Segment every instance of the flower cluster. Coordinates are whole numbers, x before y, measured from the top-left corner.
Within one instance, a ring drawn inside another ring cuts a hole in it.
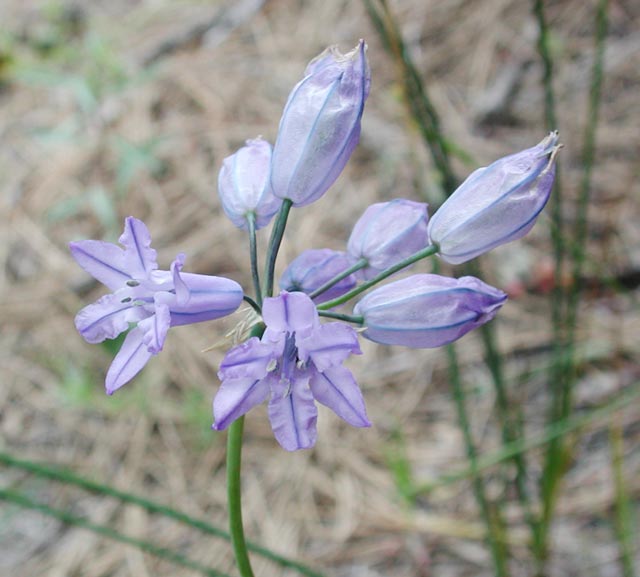
[[[361,354],[357,335],[378,343],[416,348],[439,347],[454,341],[493,318],[506,299],[505,293],[473,277],[451,278],[434,274],[416,274],[376,287],[391,276],[434,254],[450,264],[460,264],[528,233],[547,201],[553,185],[555,156],[560,147],[557,133],[551,133],[537,145],[475,170],[429,219],[427,205],[402,198],[370,205],[356,223],[343,252],[324,248],[306,250],[290,263],[279,280],[280,293],[273,297],[275,261],[291,208],[305,206],[322,197],[341,173],[359,140],[362,114],[371,85],[365,45],[363,41],[345,56],[332,47],[312,61],[288,98],[273,148],[262,138],[253,139],[224,161],[219,174],[218,189],[222,208],[234,225],[248,232],[255,294],[252,299],[231,279],[182,272],[184,256],[179,254],[168,271],[158,271],[146,225],[129,216],[119,246],[97,241],[71,242],[71,252],[81,266],[113,291],[78,313],[75,327],[92,344],[130,330],[106,377],[107,393],[112,393],[138,373],[151,356],[161,351],[169,327],[218,318],[236,310],[244,298],[259,316],[251,337],[227,351],[217,375],[222,383],[213,401],[214,429],[223,430],[254,407],[268,400],[268,416],[277,441],[288,451],[312,447],[316,441],[317,400],[356,428],[370,426],[361,392],[351,372],[342,364],[353,354]],[[260,278],[255,233],[275,219],[267,249],[264,277]],[[354,305],[351,313],[336,308],[371,290]],[[320,317],[334,318],[333,322],[320,323]]]

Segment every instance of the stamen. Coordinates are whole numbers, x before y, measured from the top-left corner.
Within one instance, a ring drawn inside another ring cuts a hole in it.
[[[126,281],[126,285],[130,287],[136,287],[140,285],[140,282],[132,279],[133,280],[130,280]]]

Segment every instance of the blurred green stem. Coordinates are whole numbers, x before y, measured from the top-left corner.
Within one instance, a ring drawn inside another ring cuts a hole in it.
[[[601,98],[604,53],[608,23],[608,0],[599,0],[596,11],[595,54],[593,64],[590,89],[588,113],[584,139],[583,162],[584,168],[576,211],[575,228],[571,244],[572,270],[572,281],[567,299],[567,306],[565,322],[566,335],[565,348],[562,355],[564,360],[556,363],[560,370],[552,371],[554,393],[549,421],[553,422],[565,418],[571,413],[573,388],[576,378],[575,346],[578,308],[581,295],[581,278],[585,259],[588,224],[588,207],[591,194],[591,183],[595,154],[596,131]],[[547,550],[549,529],[561,480],[570,462],[570,453],[560,437],[548,446],[541,484],[543,541]]]
[[[9,489],[0,489],[0,499],[14,504],[20,507],[38,511],[43,514],[57,519],[66,524],[84,528],[102,536],[124,544],[136,547],[142,551],[171,562],[191,570],[199,572],[210,577],[229,577],[228,575],[200,564],[176,552],[143,540],[137,539],[123,534],[107,526],[96,524],[63,510],[50,507],[44,504],[34,501],[23,493]]]
[[[494,563],[496,577],[504,577],[509,574],[507,566],[508,554],[502,523],[498,515],[493,511],[486,494],[484,483],[478,469],[477,454],[472,435],[466,405],[465,392],[460,378],[457,354],[454,345],[447,345],[446,348],[449,361],[449,374],[460,427],[463,434],[465,448],[471,471],[473,487],[476,499],[480,508],[481,515],[487,528],[487,536]]]
[[[611,460],[614,478],[615,494],[615,531],[620,549],[620,556],[622,567],[622,573],[624,577],[635,577],[633,543],[634,533],[632,508],[629,498],[624,477],[624,433],[622,423],[617,419],[612,419],[609,430],[611,450]]]
[[[62,483],[76,486],[88,491],[117,499],[124,503],[135,505],[151,513],[161,515],[205,533],[230,541],[231,537],[229,533],[204,521],[189,516],[179,511],[137,495],[121,491],[112,487],[79,476],[68,470],[14,457],[8,453],[0,452],[0,463],[6,466],[23,470],[40,477],[54,480]],[[309,577],[323,577],[323,575],[298,562],[281,556],[269,550],[254,543],[248,542],[247,546],[249,550],[284,567],[290,567]]]

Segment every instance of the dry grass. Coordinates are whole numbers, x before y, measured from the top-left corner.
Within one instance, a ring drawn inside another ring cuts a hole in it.
[[[168,264],[178,251],[187,252],[187,271],[229,275],[249,287],[247,240],[223,218],[214,187],[221,161],[244,141],[260,134],[273,142],[285,98],[309,59],[333,42],[348,50],[363,36],[368,42],[374,83],[365,114],[361,146],[331,192],[321,201],[293,214],[280,264],[309,247],[341,248],[353,222],[370,202],[399,196],[436,201],[438,196],[430,160],[403,107],[394,71],[359,2],[273,0],[241,3],[246,11],[175,51],[161,53],[168,39],[180,38],[217,14],[222,3],[155,1],[77,2],[84,32],[65,38],[72,56],[37,56],[34,46],[56,30],[56,18],[37,1],[2,0],[3,28],[12,34],[17,80],[8,77],[0,95],[0,319],[0,431],[2,448],[19,456],[65,465],[82,474],[158,500],[225,527],[224,434],[210,432],[210,402],[218,386],[215,372],[224,350],[201,351],[220,340],[240,317],[179,329],[169,335],[165,349],[136,380],[112,398],[104,398],[101,385],[111,354],[86,344],[73,329],[74,313],[102,293],[72,261],[65,244],[77,238],[115,238],[125,215],[141,217],[150,228],[161,264]],[[386,460],[399,431],[416,479],[433,479],[464,463],[462,443],[449,396],[443,356],[438,351],[416,352],[364,343],[364,355],[350,364],[363,388],[373,429],[349,429],[332,414],[321,410],[317,448],[289,455],[273,439],[263,407],[247,418],[244,469],[245,518],[249,537],[281,553],[303,559],[335,576],[490,576],[490,562],[470,488],[463,482],[435,493],[410,509],[400,498]],[[406,1],[393,5],[451,140],[474,157],[471,165],[456,164],[461,174],[543,137],[540,67],[535,52],[535,26],[526,1],[500,0]],[[637,347],[640,330],[636,288],[620,292],[601,280],[640,270],[638,155],[640,151],[640,12],[631,1],[612,2],[588,257],[588,288],[579,327],[583,361],[577,395],[578,408],[586,408],[638,380]],[[132,549],[4,504],[0,508],[0,575],[102,577],[191,575]],[[496,251],[487,261],[488,281],[525,291],[505,308],[499,321],[502,350],[530,349],[531,354],[508,357],[512,383],[526,369],[535,373],[511,392],[525,403],[531,431],[543,425],[550,384],[546,382],[549,304],[540,287],[550,258],[548,221],[543,220],[525,242]],[[576,459],[564,484],[555,531],[551,575],[620,576],[612,527],[613,487],[606,422],[577,440]],[[566,0],[549,6],[556,62],[565,191],[573,199],[578,187],[592,45],[593,11],[589,2]],[[179,550],[220,570],[234,573],[229,545],[105,498],[1,469],[1,484],[17,483],[42,500]],[[459,345],[473,406],[473,426],[484,452],[499,446],[490,383],[475,336],[467,336]],[[636,405],[615,416],[626,432],[625,466],[630,493],[640,497],[639,409]],[[531,575],[522,521],[509,506],[514,575]],[[125,179],[123,140],[138,148],[150,144],[151,156]],[[104,84],[96,104],[86,104],[74,76]],[[496,87],[512,78],[520,90],[503,103]],[[256,558],[257,575],[290,574]],[[57,71],[52,79],[35,81],[35,69]],[[101,40],[106,56],[87,46]],[[498,109],[498,120],[486,120],[487,111]],[[116,90],[119,66],[126,81]]]

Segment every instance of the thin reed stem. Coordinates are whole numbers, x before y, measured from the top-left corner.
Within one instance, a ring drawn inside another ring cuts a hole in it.
[[[476,473],[492,468],[512,458],[517,453],[526,453],[546,445],[556,439],[584,428],[599,420],[604,418],[627,406],[635,400],[640,397],[640,382],[627,388],[622,395],[616,397],[610,402],[590,411],[583,415],[568,418],[554,423],[545,428],[541,433],[530,438],[521,438],[514,442],[504,446],[494,453],[478,457],[475,469],[471,467],[467,467],[453,473],[441,476],[433,481],[417,485],[414,490],[416,496],[429,493],[436,489],[470,478]]]
[[[596,132],[600,108],[604,53],[608,23],[608,0],[600,0],[596,10],[595,55],[592,70],[587,121],[585,129],[583,157],[584,168],[576,210],[576,223],[571,245],[572,269],[572,283],[569,290],[565,323],[566,337],[564,356],[560,381],[554,383],[557,392],[554,396],[550,418],[550,422],[567,417],[571,413],[573,386],[576,379],[576,363],[575,359],[577,318],[581,292],[580,280],[585,260],[588,225],[588,209],[591,193],[591,182],[595,156]],[[560,482],[569,463],[568,450],[559,437],[549,445],[546,457],[542,481],[542,505],[544,540],[548,540],[549,526],[552,518]]]
[[[43,514],[56,519],[68,525],[84,528],[102,536],[139,549],[144,552],[166,560],[178,565],[198,572],[209,577],[230,577],[226,574],[198,563],[181,554],[166,548],[158,546],[150,542],[125,535],[108,526],[97,524],[63,510],[51,507],[45,504],[36,502],[21,492],[10,489],[0,489],[0,499],[14,504],[20,507],[37,511]]]
[[[449,147],[442,131],[440,118],[425,89],[419,73],[406,47],[399,27],[388,5],[386,0],[363,0],[367,11],[386,49],[393,58],[402,80],[406,102],[413,117],[416,121],[422,136],[430,151],[435,166],[440,174],[443,188],[446,194],[451,194],[457,186],[458,182],[452,169],[449,157]]]
[[[615,492],[615,533],[619,546],[622,573],[624,577],[632,577],[636,576],[634,565],[634,555],[633,546],[634,536],[633,509],[629,497],[624,476],[624,441],[623,428],[620,421],[612,419],[610,425],[609,434],[611,449],[611,463],[613,472]]]
[[[77,475],[69,470],[49,466],[44,464],[17,458],[7,453],[0,452],[0,463],[6,466],[26,471],[39,477],[50,479],[78,487],[87,491],[117,499],[122,502],[137,506],[153,514],[158,514],[207,534],[229,541],[231,537],[227,531],[164,505],[134,494],[124,492],[107,485],[101,484]],[[246,543],[249,550],[283,567],[291,568],[308,577],[324,577],[322,574],[299,562],[279,555],[250,541]]]
[[[493,559],[496,577],[503,577],[509,574],[507,564],[508,553],[502,525],[497,516],[492,510],[485,489],[484,483],[478,469],[477,456],[477,451],[474,443],[467,411],[465,393],[460,377],[458,359],[454,345],[447,345],[446,348],[449,361],[449,376],[453,390],[453,397],[455,402],[459,425],[463,435],[466,453],[472,473],[472,480],[475,497],[480,508],[480,512],[487,528],[487,536]]]

